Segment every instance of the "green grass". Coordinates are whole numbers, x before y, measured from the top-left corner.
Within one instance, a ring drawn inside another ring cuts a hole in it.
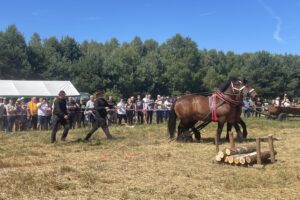
[[[106,139],[102,130],[97,131],[89,143],[77,142],[78,138],[83,138],[89,129],[71,130],[66,143],[58,142],[50,145],[50,132],[31,132],[8,135],[0,134],[0,199],[181,199],[298,199],[300,192],[300,134],[299,120],[295,119],[282,122],[271,120],[250,118],[245,120],[248,126],[250,141],[245,143],[251,143],[257,137],[265,137],[269,134],[273,134],[276,139],[274,145],[278,153],[275,164],[266,165],[264,169],[259,169],[216,164],[212,162],[215,155],[215,146],[210,142],[214,136],[216,124],[209,125],[202,131],[203,143],[185,143],[169,142],[167,133],[166,124],[149,126],[145,125],[132,128],[114,126],[110,128],[112,133],[118,139],[110,141]],[[262,141],[262,149],[267,148],[267,143]],[[223,148],[228,145],[224,143],[219,148]]]

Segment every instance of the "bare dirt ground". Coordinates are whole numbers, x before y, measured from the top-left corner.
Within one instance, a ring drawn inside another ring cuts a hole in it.
[[[284,122],[262,119],[246,119],[249,131],[249,140],[245,144],[254,143],[255,137],[259,136],[264,137],[272,133],[276,139],[274,144],[277,151],[277,163],[266,165],[264,169],[216,164],[212,162],[215,156],[215,147],[212,143],[216,126],[211,124],[202,133],[203,143],[187,143],[169,142],[167,132],[166,124],[159,125],[127,127],[111,127],[111,132],[118,138],[112,141],[106,140],[103,133],[100,129],[89,143],[77,142],[77,138],[82,138],[89,129],[70,130],[67,142],[63,143],[50,144],[50,132],[33,132],[19,133],[10,135],[0,133],[0,199],[181,199],[300,199],[300,120],[295,119]],[[262,149],[267,148],[267,142],[262,142]],[[221,148],[229,145],[223,141]]]

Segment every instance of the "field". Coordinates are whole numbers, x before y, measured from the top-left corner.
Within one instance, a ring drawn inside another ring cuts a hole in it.
[[[149,126],[145,125],[132,127],[111,127],[111,132],[118,139],[110,141],[104,138],[104,133],[100,129],[89,143],[77,142],[77,138],[82,138],[88,129],[71,130],[65,143],[61,142],[50,144],[50,132],[36,132],[18,133],[10,135],[1,133],[0,146],[0,199],[181,199],[300,199],[300,130],[299,119],[282,122],[263,119],[245,119],[248,126],[250,139],[247,143],[252,143],[257,135],[262,137],[273,134],[276,139],[274,145],[278,153],[275,164],[266,165],[264,169],[260,169],[216,164],[212,162],[215,155],[215,146],[211,143],[215,130],[215,124],[207,126],[202,134],[203,139],[202,143],[185,143],[169,142],[167,133],[166,124]],[[262,142],[264,150],[267,146],[267,142]],[[224,142],[220,148],[227,146]]]

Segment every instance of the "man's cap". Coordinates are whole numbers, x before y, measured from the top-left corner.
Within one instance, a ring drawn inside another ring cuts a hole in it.
[[[24,100],[24,97],[21,97],[16,100],[17,102],[20,101]]]
[[[59,94],[58,95],[60,96],[64,94],[65,96],[66,94],[64,90],[59,91]]]
[[[103,95],[104,93],[104,91],[103,90],[99,90],[96,92],[96,96]]]

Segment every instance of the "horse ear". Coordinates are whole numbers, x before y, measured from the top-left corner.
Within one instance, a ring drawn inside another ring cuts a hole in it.
[[[248,84],[248,82],[244,77],[243,82],[244,85]]]

